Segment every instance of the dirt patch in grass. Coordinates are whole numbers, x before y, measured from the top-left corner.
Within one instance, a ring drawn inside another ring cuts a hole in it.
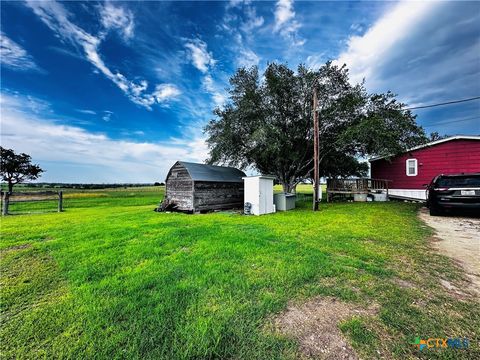
[[[409,289],[416,288],[415,284],[413,284],[413,283],[399,278],[395,278],[393,281],[395,284],[402,288]]]
[[[23,250],[31,247],[32,245],[29,243],[25,243],[27,244],[23,244],[11,246],[0,250],[0,254],[4,255],[5,254],[14,251]]]
[[[444,279],[439,279],[440,284],[445,288],[450,295],[460,300],[462,300],[469,297],[470,295],[462,291],[456,286],[449,281]]]
[[[285,311],[278,315],[273,321],[276,330],[283,334],[294,338],[299,342],[301,354],[308,358],[333,359],[359,359],[356,353],[343,336],[339,328],[339,322],[355,316],[375,315],[378,311],[378,306],[372,305],[367,308],[344,302],[332,297],[317,297],[303,304],[290,304]]]

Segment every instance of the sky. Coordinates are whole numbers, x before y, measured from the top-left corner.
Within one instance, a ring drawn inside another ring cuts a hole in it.
[[[480,2],[297,2],[286,0],[257,2],[233,0],[229,2],[37,2],[1,2],[1,90],[0,105],[2,146],[30,154],[46,171],[40,180],[48,182],[103,183],[145,183],[164,180],[168,170],[176,160],[202,162],[209,156],[202,128],[213,117],[212,110],[228,101],[226,90],[229,78],[238,67],[257,65],[262,72],[269,62],[283,62],[294,68],[301,63],[315,69],[328,61],[349,66],[352,83],[364,81],[369,92],[384,92],[390,90],[411,107],[480,96]],[[480,100],[453,105],[416,110],[418,123],[428,132],[452,135],[480,135]]]

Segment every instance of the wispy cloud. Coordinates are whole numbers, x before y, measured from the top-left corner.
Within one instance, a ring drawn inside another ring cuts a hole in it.
[[[32,70],[37,71],[41,71],[34,61],[32,57],[28,54],[26,50],[17,43],[12,40],[8,37],[2,32],[0,32],[0,61],[2,65],[15,70],[25,71]]]
[[[244,13],[246,20],[241,24],[240,29],[246,33],[248,33],[260,27],[264,24],[264,20],[263,16],[259,16],[257,15],[255,7],[251,6],[245,6]]]
[[[77,112],[89,115],[96,115],[97,113],[95,111],[87,109],[76,109]]]
[[[254,66],[258,65],[260,61],[260,57],[252,50],[248,48],[240,46],[238,50],[239,52],[237,60],[237,64],[242,67],[247,67]]]
[[[291,40],[292,44],[296,46],[300,46],[304,44],[306,40],[299,37],[298,31],[301,26],[299,22],[295,18],[296,14],[293,7],[293,0],[278,0],[276,4],[275,11],[274,13],[275,17],[274,31],[279,33],[285,38]]]
[[[112,120],[112,116],[115,114],[113,112],[108,110],[105,110],[103,111],[102,120],[106,122],[110,122]]]
[[[208,51],[208,47],[205,42],[197,38],[198,39],[189,39],[185,44],[186,50],[187,48],[189,58],[193,66],[199,70],[203,74],[202,83],[204,89],[211,94],[213,101],[216,106],[222,105],[225,101],[226,97],[214,79],[211,73],[217,61],[214,58],[212,52]]]
[[[216,84],[211,75],[207,75],[203,77],[202,83],[206,91],[210,93],[216,106],[220,106],[224,104],[226,100],[226,95],[220,89],[218,85],[219,84]]]
[[[197,38],[198,39],[190,39],[186,42],[185,46],[189,52],[189,57],[193,65],[199,70],[203,73],[205,73],[211,68],[215,65],[216,61],[213,57],[212,53],[207,50],[207,44],[203,41]]]
[[[263,16],[259,16],[254,5],[249,2],[241,2],[229,3],[226,7],[223,22],[219,28],[228,33],[234,41],[229,44],[232,52],[235,56],[236,67],[249,67],[254,65],[258,65],[261,59],[259,55],[252,49],[251,44],[255,42],[255,33],[261,30],[265,22]]]
[[[317,69],[324,65],[327,59],[326,60],[325,52],[321,52],[320,54],[310,55],[307,57],[305,62],[306,66],[313,69]]]
[[[249,4],[252,2],[249,0],[229,0],[227,4],[227,8],[230,8],[239,6],[243,4]]]
[[[118,71],[112,71],[103,60],[99,52],[99,47],[103,39],[102,34],[95,36],[88,33],[78,26],[73,23],[69,20],[70,15],[61,3],[53,2],[40,2],[28,0],[27,4],[42,21],[64,41],[82,49],[86,58],[96,69],[120,88],[132,102],[149,109],[155,104],[163,104],[168,99],[157,96],[157,86],[154,92],[148,92],[148,83],[146,80],[132,81]],[[180,94],[180,90],[171,93],[173,99]],[[167,85],[172,88],[176,86],[172,84],[163,84],[159,86]]]
[[[128,40],[132,38],[134,34],[134,17],[132,11],[112,2],[105,2],[100,8],[100,12],[101,20],[102,24],[106,30],[116,30],[122,35],[125,40]]]

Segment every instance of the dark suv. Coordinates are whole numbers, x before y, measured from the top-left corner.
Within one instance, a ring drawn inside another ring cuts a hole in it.
[[[427,205],[430,210],[430,215],[440,215],[448,209],[463,209],[473,211],[476,215],[480,215],[480,173],[461,173],[463,174],[440,175],[436,176],[427,187]]]

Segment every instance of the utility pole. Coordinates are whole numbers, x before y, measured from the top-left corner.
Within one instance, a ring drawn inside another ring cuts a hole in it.
[[[318,115],[317,108],[318,104],[316,83],[315,81],[313,91],[313,109],[314,131],[314,182],[313,186],[314,186],[313,192],[314,197],[313,202],[313,211],[318,211],[319,205],[319,154],[319,132]]]

